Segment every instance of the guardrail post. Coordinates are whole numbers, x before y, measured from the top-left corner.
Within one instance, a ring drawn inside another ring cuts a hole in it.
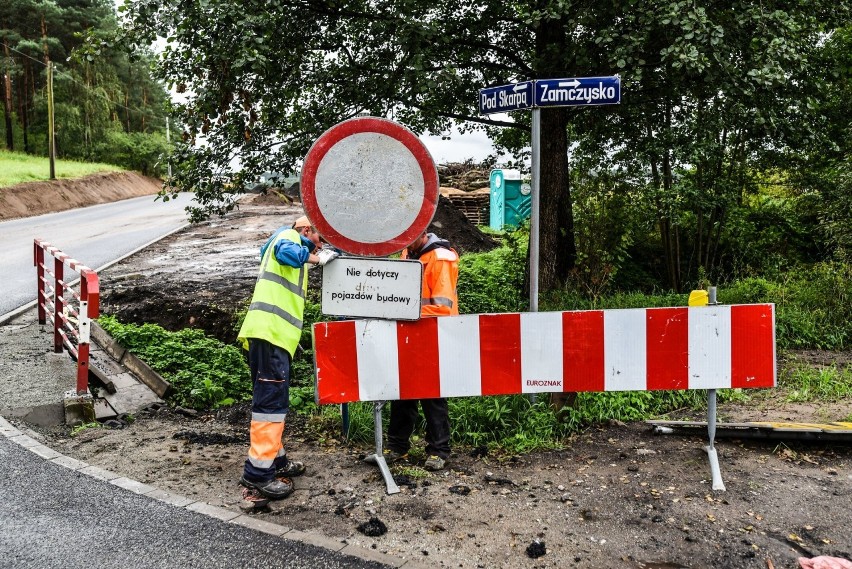
[[[54,257],[54,275],[55,279],[54,288],[54,316],[53,320],[54,328],[54,353],[62,353],[63,347],[62,337],[60,331],[62,328],[62,318],[65,305],[65,301],[63,295],[64,261],[57,257]]]
[[[44,252],[42,244],[39,240],[34,240],[34,258],[37,274],[37,300],[38,322],[41,325],[46,324],[46,313],[44,305],[46,300],[44,266]]]

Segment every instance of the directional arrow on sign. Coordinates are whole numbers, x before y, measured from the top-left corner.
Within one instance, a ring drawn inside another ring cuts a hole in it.
[[[574,78],[540,79],[535,81],[535,95],[532,106],[539,107],[604,105],[619,104],[621,97],[621,89],[620,76],[611,76]]]
[[[534,81],[526,81],[518,83],[488,88],[480,91],[479,108],[481,114],[501,113],[529,108],[532,106],[533,99]]]

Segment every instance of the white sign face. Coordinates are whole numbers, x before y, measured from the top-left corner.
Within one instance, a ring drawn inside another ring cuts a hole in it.
[[[321,307],[323,314],[346,317],[361,318],[373,318],[397,320],[418,320],[420,316],[422,277],[422,264],[416,260],[401,260],[342,256],[323,266],[322,301]]]
[[[317,193],[317,205],[323,218],[346,239],[372,244],[384,243],[398,236],[414,223],[420,212],[425,194],[423,177],[416,157],[398,140],[382,133],[365,133],[354,134],[340,141],[327,152],[319,164],[316,175]]]
[[[375,117],[357,117],[335,125],[318,138],[306,156],[302,171],[300,191],[305,214],[328,242],[343,251],[356,255],[385,256],[403,249],[415,240],[428,226],[436,210],[439,195],[437,170],[429,152],[417,136],[398,123]]]

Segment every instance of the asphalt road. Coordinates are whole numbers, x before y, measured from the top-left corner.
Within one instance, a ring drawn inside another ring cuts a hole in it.
[[[166,203],[148,196],[38,216],[7,221],[0,224],[0,317],[35,300],[37,294],[35,269],[33,263],[33,243],[36,238],[42,239],[89,267],[97,270],[133,252],[155,240],[187,224],[185,208],[193,198],[191,194],[183,193]],[[66,269],[66,280],[70,282],[79,275]]]
[[[51,568],[76,569],[111,568],[136,569],[158,567],[219,568],[363,569],[377,569],[388,566],[259,532],[143,496],[45,460],[0,435],[0,568]]]

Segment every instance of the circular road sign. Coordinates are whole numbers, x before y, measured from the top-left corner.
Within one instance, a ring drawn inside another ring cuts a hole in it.
[[[439,193],[437,169],[426,147],[411,131],[392,121],[374,117],[357,117],[335,125],[320,136],[306,155],[302,172],[300,192],[305,213],[324,238],[333,246],[355,255],[384,256],[402,250],[426,230],[435,213]]]

